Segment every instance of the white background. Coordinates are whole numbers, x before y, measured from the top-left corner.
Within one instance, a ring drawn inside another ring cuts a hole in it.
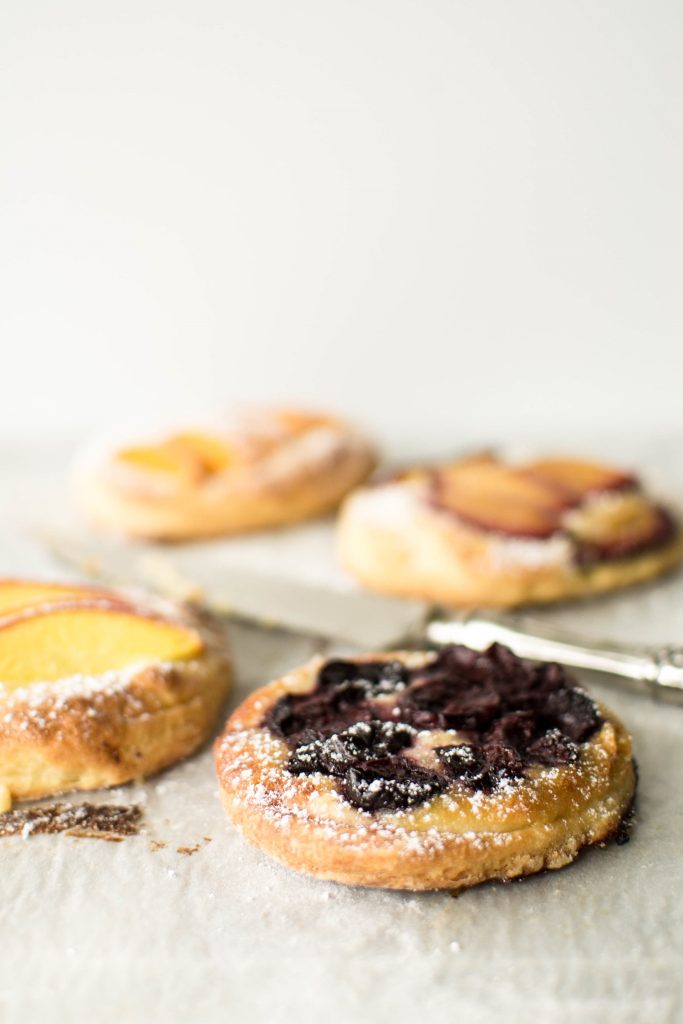
[[[3,0],[0,10],[0,336],[2,347],[0,431],[88,428],[140,413],[228,405],[234,398],[292,398],[348,410],[383,434],[430,436],[554,429],[566,433],[631,429],[663,433],[681,424],[683,219],[683,5],[677,0],[287,0],[30,0]]]
[[[485,442],[517,432],[534,435],[671,434],[662,462],[651,447],[622,446],[683,491],[676,436],[681,428],[683,293],[683,2],[667,0],[0,0],[0,434],[86,432],[138,414],[274,397],[345,407],[383,435],[441,445],[478,433]],[[149,783],[143,791],[150,836],[120,844],[5,840],[0,1012],[9,1022],[138,1021],[397,1021],[461,1018],[478,1024],[502,1019],[623,1023],[680,1019],[681,938],[683,721],[677,710],[612,690],[608,697],[633,730],[641,775],[638,821],[630,844],[589,854],[569,870],[450,897],[369,893],[308,881],[249,848],[226,823],[214,792],[209,751]],[[638,640],[681,638],[681,576],[654,587],[556,613],[565,624]],[[235,698],[303,658],[303,640],[281,639],[235,631],[238,685]],[[22,513],[8,465],[30,449],[0,438],[0,544],[3,566],[47,571],[47,556],[35,542],[27,553],[7,524]],[[28,501],[27,522],[60,514],[62,500]],[[196,840],[204,845],[190,858],[176,850]],[[151,836],[168,844],[152,853]]]

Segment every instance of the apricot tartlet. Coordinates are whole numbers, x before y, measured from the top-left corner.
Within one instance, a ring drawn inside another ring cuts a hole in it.
[[[133,596],[92,587],[0,579],[0,792],[6,800],[40,797],[74,789],[90,789],[119,784],[154,773],[191,753],[209,736],[231,682],[231,666],[221,631],[204,613],[144,596]]]
[[[83,456],[76,475],[78,490],[84,510],[97,525],[134,536],[167,540],[224,535],[283,525],[323,514],[335,507],[352,488],[362,482],[374,468],[375,458],[371,445],[347,423],[327,415],[291,410],[274,409],[243,414],[224,425],[178,430]]]
[[[645,493],[635,475],[579,459],[549,458],[523,464],[508,464],[488,454],[433,468],[416,468],[358,490],[343,503],[338,530],[339,553],[344,566],[369,588],[460,606],[507,607],[529,602],[545,602],[595,593],[639,582],[662,573],[683,558],[683,539],[675,515]]]

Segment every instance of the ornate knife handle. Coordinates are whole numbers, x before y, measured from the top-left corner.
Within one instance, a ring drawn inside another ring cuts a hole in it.
[[[496,641],[508,646],[519,656],[534,660],[555,661],[572,667],[604,673],[626,680],[629,689],[646,693],[658,700],[683,704],[683,647],[671,645],[659,646],[634,645],[611,642],[587,642],[585,638],[540,622],[530,617],[495,613],[468,612],[452,617],[435,613],[428,621],[425,628],[427,639],[434,644],[461,643],[476,649],[484,649]]]

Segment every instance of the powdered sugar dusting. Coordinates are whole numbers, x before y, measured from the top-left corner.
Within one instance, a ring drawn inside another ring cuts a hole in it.
[[[532,569],[554,566],[571,566],[572,544],[567,536],[558,535],[545,539],[503,537],[491,534],[489,538],[490,559],[495,568],[504,570],[512,566],[520,566]]]
[[[404,527],[410,524],[424,507],[421,491],[413,482],[396,482],[367,488],[356,493],[350,501],[354,517],[358,516],[362,521],[381,526],[397,528]]]
[[[503,779],[494,793],[469,792],[457,786],[417,807],[403,811],[366,812],[349,805],[337,790],[335,780],[320,773],[303,777],[290,774],[286,768],[289,752],[285,744],[263,727],[225,733],[216,754],[219,779],[230,812],[238,823],[254,814],[285,834],[295,825],[304,825],[311,836],[362,852],[365,847],[390,846],[395,855],[428,858],[454,844],[480,850],[492,844],[502,848],[513,842],[517,829],[536,824],[551,829],[558,811],[569,813],[580,810],[587,820],[597,820],[604,811],[610,760],[608,750],[612,726],[607,724],[588,746],[580,765],[534,769],[529,778],[523,780]],[[567,806],[565,791],[569,772],[572,779],[572,798]]]

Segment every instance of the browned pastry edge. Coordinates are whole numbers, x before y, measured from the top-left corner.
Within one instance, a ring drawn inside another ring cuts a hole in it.
[[[461,607],[507,607],[585,597],[641,583],[660,575],[679,564],[683,558],[683,531],[679,530],[669,542],[630,557],[581,565],[498,557],[497,550],[506,546],[523,551],[526,541],[513,538],[503,538],[461,522],[454,515],[446,515],[417,500],[406,511],[406,518],[381,520],[379,516],[366,513],[366,501],[373,496],[372,489],[360,489],[345,501],[338,521],[337,542],[340,561],[365,587],[378,592],[421,599]],[[532,543],[537,546],[553,542],[540,540]],[[406,485],[390,484],[395,489]]]
[[[260,724],[266,711],[286,692],[302,693],[312,689],[321,660],[316,660],[251,695],[231,717],[214,748],[222,802],[231,821],[249,841],[288,866],[321,878],[362,886],[412,890],[461,889],[493,878],[506,879],[564,866],[574,860],[583,847],[606,841],[616,833],[632,805],[636,782],[629,735],[619,721],[605,708],[599,708],[605,724],[584,746],[580,764],[536,772],[501,794],[475,799],[456,789],[405,812],[362,812],[338,797],[333,778],[290,774],[285,767],[289,752],[284,744]],[[395,653],[366,656],[370,660],[391,658],[415,662],[416,655]]]
[[[6,787],[14,799],[30,799],[69,791],[108,787],[148,776],[193,753],[209,736],[231,684],[232,666],[221,634],[207,618],[185,608],[177,620],[199,631],[204,647],[192,660],[142,666],[131,675],[124,670],[107,674],[107,679],[63,690],[59,683],[24,688],[0,697],[0,787]]]
[[[132,474],[125,482],[114,471],[113,460],[104,458],[76,476],[77,492],[84,509],[95,524],[108,530],[151,539],[171,540],[228,535],[285,525],[322,515],[334,509],[347,494],[366,479],[376,465],[376,453],[368,442],[343,422],[331,419],[324,429],[329,433],[329,444],[314,454],[296,448],[301,439],[289,439],[263,459],[214,474],[206,479],[166,492],[145,486],[144,476]],[[286,448],[287,466],[282,463]]]

